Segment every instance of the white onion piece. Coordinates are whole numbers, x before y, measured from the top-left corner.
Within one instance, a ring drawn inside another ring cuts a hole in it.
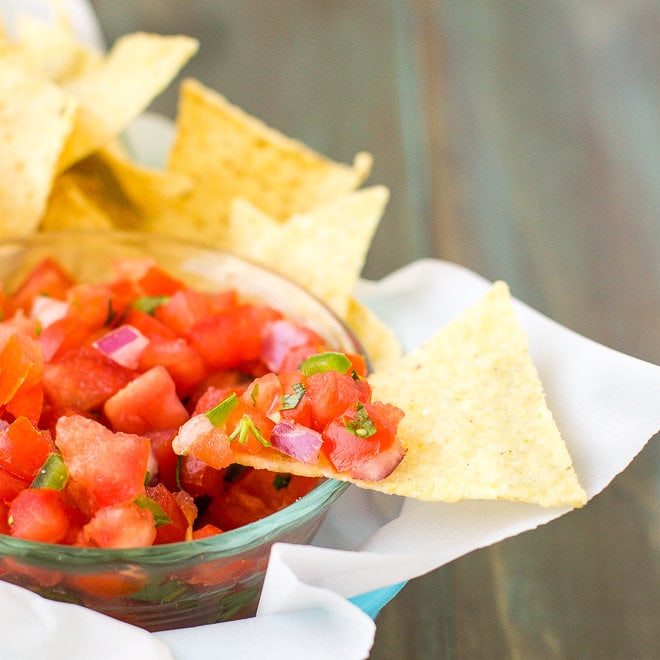
[[[111,331],[93,343],[94,347],[102,353],[119,364],[128,368],[137,368],[140,355],[149,342],[149,341],[141,332],[131,325],[125,324]]]
[[[37,320],[42,328],[45,328],[64,317],[65,317],[69,310],[69,304],[64,301],[47,296],[41,295],[37,295],[34,299],[30,313],[31,318]]]
[[[186,421],[179,429],[172,442],[173,451],[178,455],[185,455],[189,454],[191,446],[198,437],[204,433],[211,431],[214,427],[212,423],[205,414],[197,414]]]
[[[273,428],[270,439],[272,447],[278,451],[304,463],[314,463],[318,460],[320,448],[322,444],[322,437],[320,433],[300,424],[285,422],[280,422]]]

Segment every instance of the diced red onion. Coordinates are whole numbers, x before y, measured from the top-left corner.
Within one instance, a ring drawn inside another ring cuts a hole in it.
[[[128,368],[133,368],[137,367],[140,354],[148,344],[149,340],[139,331],[131,325],[125,324],[113,330],[102,337],[93,344],[99,351],[119,364]]]
[[[322,442],[322,437],[320,433],[300,424],[285,422],[280,422],[274,426],[271,435],[270,440],[272,447],[278,451],[304,463],[314,463],[318,460],[319,452]]]
[[[286,319],[280,319],[271,323],[263,338],[261,346],[261,357],[264,362],[270,371],[279,372],[280,368],[289,352],[294,348],[305,345],[309,340],[309,334],[302,328],[296,324]]]
[[[34,299],[30,313],[31,318],[38,320],[42,328],[45,328],[64,317],[65,317],[69,310],[69,304],[64,301],[47,296],[41,295],[37,295]]]
[[[372,458],[362,464],[352,468],[350,472],[351,478],[369,481],[381,481],[391,474],[405,456],[405,450],[397,439],[388,449],[382,451]]]

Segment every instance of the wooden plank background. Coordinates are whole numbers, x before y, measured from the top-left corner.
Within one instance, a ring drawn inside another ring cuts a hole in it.
[[[660,7],[654,0],[550,0],[541,3],[522,0],[333,0],[248,1],[94,0],[107,40],[136,29],[193,35],[201,39],[201,50],[183,73],[200,79],[266,122],[337,160],[349,162],[357,150],[369,150],[376,159],[370,183],[383,183],[392,190],[392,198],[371,250],[364,275],[375,279],[419,257],[435,256],[461,263],[491,279],[506,278],[516,296],[560,322],[604,344],[656,363],[660,361],[660,42],[657,37]],[[381,612],[372,658],[660,658],[659,503],[660,454],[656,438],[615,482],[585,508],[542,528],[473,553],[411,583]],[[156,101],[154,109],[173,117],[177,90],[172,89]]]

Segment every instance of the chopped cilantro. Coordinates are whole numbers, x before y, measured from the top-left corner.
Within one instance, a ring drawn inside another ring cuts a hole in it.
[[[288,487],[291,480],[291,474],[275,474],[273,481],[273,487],[278,491]]]
[[[137,299],[132,303],[132,307],[148,314],[152,315],[156,308],[168,302],[170,296],[163,295],[159,296],[143,296]]]
[[[270,447],[271,443],[264,437],[261,431],[254,423],[252,419],[249,415],[243,415],[235,429],[229,436],[229,440],[232,441],[238,438],[239,444],[245,444],[250,433],[265,447]]]
[[[376,433],[376,428],[371,418],[362,404],[358,404],[356,417],[353,419],[344,419],[345,428],[353,434],[359,437],[366,438],[370,437]]]
[[[291,394],[286,394],[282,396],[282,403],[281,410],[288,410],[296,408],[300,402],[306,391],[306,386],[302,383],[294,383],[293,388],[294,392]]]

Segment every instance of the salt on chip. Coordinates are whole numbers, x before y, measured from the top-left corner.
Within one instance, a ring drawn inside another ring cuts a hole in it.
[[[75,127],[58,164],[60,171],[108,143],[128,126],[171,81],[198,48],[197,40],[184,36],[164,36],[139,32],[124,36],[117,40],[108,55],[76,76],[71,77],[62,83],[63,90],[78,101]]]
[[[225,247],[239,255],[261,264],[299,284],[328,305],[342,318],[346,315],[349,305],[349,298],[361,271],[374,233],[389,197],[389,191],[383,186],[374,186],[347,194],[326,205],[305,214],[299,214],[282,223],[268,216],[245,200],[236,200],[232,206]]]
[[[227,224],[230,206],[235,198],[243,198],[277,221],[285,221],[294,214],[303,213],[330,202],[358,188],[369,174],[372,160],[368,154],[359,153],[351,167],[326,158],[299,142],[283,135],[228,102],[221,94],[189,78],[182,84],[177,115],[175,136],[168,162],[169,169],[187,174],[194,180],[195,188],[185,211],[194,225],[194,239],[201,230],[206,240],[217,245]]]
[[[364,488],[429,501],[453,502],[467,499],[520,501],[548,506],[582,506],[588,498],[579,483],[568,452],[546,403],[541,383],[528,352],[525,336],[515,317],[506,283],[498,282],[481,300],[457,317],[417,350],[369,377],[375,399],[395,404],[405,411],[398,435],[407,452],[399,466],[384,480],[377,482],[356,481],[334,473],[326,464],[306,465],[268,449],[240,461],[255,467],[310,476],[325,476],[351,481]]]
[[[36,229],[48,198],[60,153],[72,129],[75,103],[50,82],[30,75],[21,69],[0,63],[0,236],[29,234]]]

